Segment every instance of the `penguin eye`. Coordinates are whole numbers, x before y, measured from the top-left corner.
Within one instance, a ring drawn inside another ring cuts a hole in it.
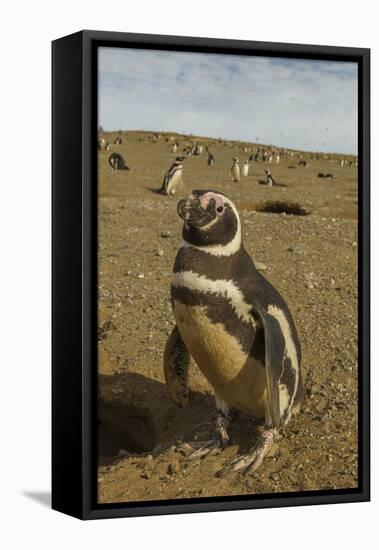
[[[221,205],[217,207],[216,210],[218,213],[222,213],[224,209],[225,208]]]

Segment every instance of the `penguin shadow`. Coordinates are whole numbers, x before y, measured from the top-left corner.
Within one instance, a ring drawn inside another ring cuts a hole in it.
[[[160,191],[160,188],[155,188],[147,186],[144,189],[156,195],[158,195],[166,199],[170,198],[174,200],[178,198],[179,197],[185,197],[187,193],[186,193],[185,189],[181,190],[177,190],[177,192],[173,195],[168,195]]]
[[[163,195],[160,190],[159,188],[155,188],[147,186],[148,187],[144,187],[144,189],[147,189],[145,190],[152,192],[150,193],[157,194],[163,196]]]
[[[276,183],[272,186],[277,187],[288,187],[288,185],[281,183]],[[267,181],[262,179],[259,179],[258,182],[261,185],[268,186]]]
[[[168,394],[166,384],[138,373],[130,373],[99,374],[98,384],[99,394],[97,405],[97,438],[98,466],[110,465],[127,456],[142,456],[150,454],[156,457],[180,441],[203,440],[210,439],[213,435],[212,421],[216,412],[214,396],[207,391],[190,390],[187,408],[179,408],[171,400]],[[238,452],[242,454],[248,452],[257,436],[257,428],[262,422],[232,409],[230,429],[231,444],[238,446]]]

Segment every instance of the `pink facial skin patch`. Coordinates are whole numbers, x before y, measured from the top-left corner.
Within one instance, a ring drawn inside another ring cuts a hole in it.
[[[214,199],[216,204],[216,209],[219,207],[224,205],[223,199],[222,196],[211,192],[208,192],[201,196],[199,200],[200,204],[203,209],[207,209],[208,204],[211,199]]]

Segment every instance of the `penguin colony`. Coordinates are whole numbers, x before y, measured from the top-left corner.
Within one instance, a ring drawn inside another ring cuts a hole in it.
[[[263,275],[259,273],[243,245],[240,219],[235,204],[222,193],[208,190],[197,190],[178,203],[177,211],[183,222],[183,243],[176,256],[171,286],[172,306],[176,324],[167,341],[164,354],[164,372],[169,394],[177,406],[184,407],[188,399],[188,373],[191,356],[214,390],[216,410],[213,433],[211,440],[184,443],[180,447],[192,460],[224,449],[229,442],[230,411],[232,407],[264,420],[262,433],[247,454],[238,457],[225,465],[216,475],[222,476],[234,472],[254,471],[259,467],[281,428],[286,425],[292,414],[299,410],[303,397],[300,344],[295,325],[284,299]]]
[[[279,149],[272,146],[266,148],[261,146],[254,148],[245,146],[242,150],[246,153],[251,153],[240,168],[240,160],[235,156],[230,170],[233,183],[239,183],[242,177],[248,177],[250,170],[250,162],[280,163],[282,157],[298,157],[298,167],[308,168],[309,164],[300,152],[289,151],[284,148]],[[158,190],[161,194],[175,195],[176,191],[184,188],[183,173],[183,162],[186,157],[193,156],[201,156],[204,148],[207,153],[207,164],[210,168],[215,165],[215,158],[208,146],[188,139],[182,142],[182,156],[176,157],[175,161],[165,173],[162,185]],[[98,150],[103,151],[109,151],[112,146],[122,145],[123,141],[120,130],[112,145],[100,134],[98,138]],[[113,170],[130,170],[121,154],[112,153],[108,160]],[[324,154],[323,159],[334,163],[338,162],[341,167],[350,166],[358,166],[358,160],[336,159]],[[179,148],[179,142],[171,135],[165,138],[165,142],[170,143],[170,153],[176,153]],[[259,181],[270,187],[277,185],[270,170],[265,169],[266,180]],[[162,135],[158,133],[153,133],[146,138],[139,137],[139,141],[149,141],[155,143],[162,139]],[[213,141],[226,147],[237,148],[234,144],[221,139]],[[317,177],[330,180],[335,178],[331,173],[323,174],[319,173]],[[310,160],[320,160],[320,154],[309,155]],[[296,168],[293,164],[287,168]]]

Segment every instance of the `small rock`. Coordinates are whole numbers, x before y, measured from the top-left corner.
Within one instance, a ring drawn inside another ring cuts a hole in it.
[[[260,262],[256,261],[254,263],[257,270],[260,271],[264,271],[268,269],[266,265]]]
[[[256,487],[256,480],[252,478],[248,478],[246,482],[247,487],[252,490],[254,490]]]
[[[156,254],[156,255],[160,257],[164,256],[164,251],[161,249],[159,249]]]
[[[320,414],[322,414],[325,410],[327,406],[328,403],[326,398],[321,398],[318,402],[315,407],[315,411]]]
[[[138,273],[137,278],[140,279],[144,279],[145,277],[144,273]]]
[[[323,390],[322,386],[318,384],[313,384],[310,391],[311,395],[320,394],[322,395],[324,393]]]
[[[167,230],[165,230],[161,232],[160,236],[163,238],[170,238],[171,236],[171,232]]]
[[[270,474],[270,478],[275,481],[279,481],[280,477],[279,476],[275,471],[274,473]]]
[[[150,454],[146,456],[146,461],[149,462],[153,461],[153,455]]]
[[[313,283],[311,282],[310,281],[307,285],[307,288],[310,289],[314,289],[315,287]]]
[[[302,254],[304,252],[303,248],[294,245],[290,245],[289,247],[288,245],[287,251],[292,252],[296,254]]]
[[[275,443],[273,443],[271,447],[267,453],[266,456],[272,458],[278,456],[279,452],[279,445]]]

